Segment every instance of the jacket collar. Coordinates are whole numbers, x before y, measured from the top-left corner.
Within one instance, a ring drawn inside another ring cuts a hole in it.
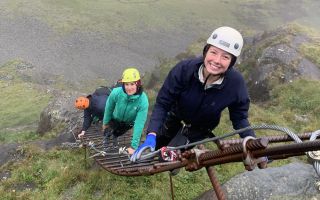
[[[213,84],[212,87],[207,88],[207,89],[211,89],[213,88],[218,89],[222,89],[228,80],[229,75],[228,75],[233,68],[233,66],[229,66],[229,67],[223,75],[223,80],[221,84]],[[193,73],[194,78],[200,82],[198,83],[204,84],[200,81],[199,76],[199,72],[200,68],[203,64],[204,67],[204,58],[202,57],[198,57],[200,58],[197,58],[195,65],[196,65],[195,69]]]
[[[128,99],[127,100],[131,101],[135,101],[136,100],[140,97],[142,93],[137,94],[133,95],[130,95],[126,94],[122,89],[122,96],[124,96]]]

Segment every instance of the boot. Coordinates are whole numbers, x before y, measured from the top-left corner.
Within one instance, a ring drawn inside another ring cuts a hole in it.
[[[112,132],[110,131],[105,131],[104,134],[105,135],[103,143],[103,151],[107,151],[109,149],[108,145],[111,146],[109,145],[111,134],[112,136]]]
[[[114,135],[113,136],[113,143],[112,147],[115,149],[118,149],[119,148],[119,144],[117,139],[118,137]]]

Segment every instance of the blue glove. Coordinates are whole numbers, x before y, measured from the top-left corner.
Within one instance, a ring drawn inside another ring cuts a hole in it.
[[[139,158],[140,160],[141,155],[146,149],[150,148],[150,151],[154,151],[155,150],[156,142],[156,135],[152,134],[148,134],[146,138],[145,142],[138,147],[133,154],[130,159],[131,162],[136,162]]]

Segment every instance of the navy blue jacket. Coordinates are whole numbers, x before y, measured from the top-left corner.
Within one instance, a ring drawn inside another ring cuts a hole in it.
[[[230,67],[225,73],[224,79],[222,83],[206,90],[204,84],[200,82],[198,74],[199,69],[203,62],[203,58],[197,58],[180,62],[170,71],[163,85],[158,94],[156,101],[150,120],[148,128],[148,132],[152,132],[159,133],[169,111],[174,112],[178,118],[193,126],[198,126],[207,128],[213,130],[220,122],[221,113],[225,108],[229,108],[229,115],[234,129],[238,129],[246,127],[250,125],[248,121],[248,112],[250,102],[245,82],[241,74],[232,67]],[[250,135],[255,137],[254,131],[250,130],[240,134],[241,138]]]
[[[83,126],[82,130],[85,131],[89,128],[92,122],[94,117],[98,117],[100,121],[101,120],[103,119],[106,102],[108,95],[106,94],[97,94],[93,93],[93,94],[88,96],[90,103],[89,107],[88,108],[84,110],[84,117]]]

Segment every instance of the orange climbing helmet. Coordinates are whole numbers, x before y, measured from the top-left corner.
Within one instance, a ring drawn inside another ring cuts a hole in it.
[[[83,110],[89,107],[89,99],[86,97],[81,97],[83,96],[79,97],[75,100],[75,107],[79,109]]]

